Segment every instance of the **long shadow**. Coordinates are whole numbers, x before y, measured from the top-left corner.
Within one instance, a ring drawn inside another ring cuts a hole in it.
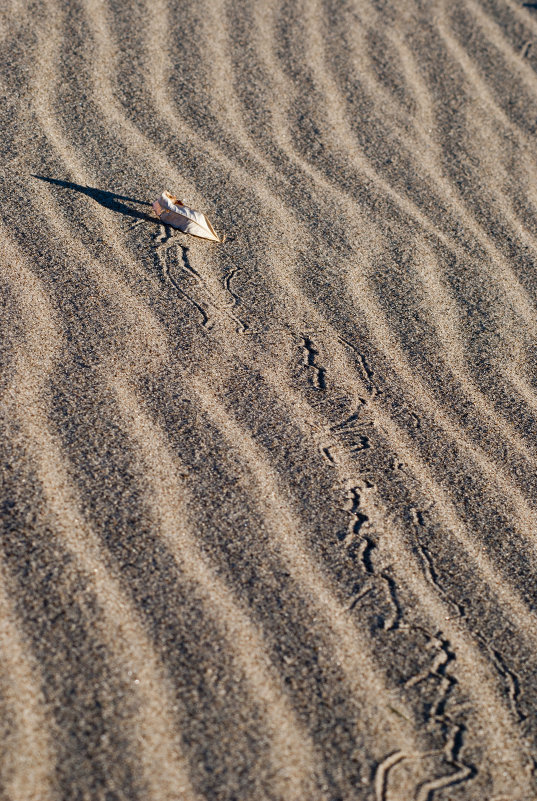
[[[63,188],[74,190],[86,195],[106,208],[124,215],[156,223],[158,220],[142,211],[133,208],[120,201],[126,201],[137,204],[151,206],[148,202],[107,191],[62,180],[52,178],[40,175],[32,174],[32,176],[38,179]]]

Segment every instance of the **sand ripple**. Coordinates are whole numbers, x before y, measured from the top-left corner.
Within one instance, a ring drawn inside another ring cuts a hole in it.
[[[537,547],[536,211],[537,11],[508,0],[435,1],[216,0],[206,3],[35,0],[28,8],[13,0],[0,13],[3,139],[0,176],[4,199],[0,249],[4,327],[0,349],[3,501],[0,565],[0,795],[10,799],[224,800],[527,801],[537,794],[537,696],[535,683]],[[151,217],[150,203],[165,187],[206,213],[229,240],[219,248],[171,232]]]

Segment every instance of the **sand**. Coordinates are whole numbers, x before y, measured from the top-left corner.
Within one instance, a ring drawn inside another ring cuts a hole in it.
[[[114,1],[6,0],[0,12],[2,217],[0,243],[1,306],[0,798],[12,801],[530,801],[537,799],[537,471],[537,153],[537,8],[509,0],[306,0]],[[218,246],[159,225],[150,204],[165,189],[206,214],[227,242]]]

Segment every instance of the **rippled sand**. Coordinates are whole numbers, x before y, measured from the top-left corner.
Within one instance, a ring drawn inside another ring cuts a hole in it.
[[[528,801],[537,798],[537,372],[537,9],[509,0],[297,0],[212,0],[205,2],[90,0],[6,0],[0,13],[2,223],[0,235],[2,487],[0,570],[0,798],[15,801]],[[166,188],[206,214],[228,241],[221,247],[159,226],[149,205]]]

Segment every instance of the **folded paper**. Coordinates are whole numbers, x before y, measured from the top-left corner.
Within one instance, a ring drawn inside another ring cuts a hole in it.
[[[220,242],[224,242],[224,237],[221,238],[217,235],[210,222],[203,213],[189,208],[167,191],[163,191],[161,195],[153,204],[153,209],[163,224],[172,226],[188,234],[213,241]]]

